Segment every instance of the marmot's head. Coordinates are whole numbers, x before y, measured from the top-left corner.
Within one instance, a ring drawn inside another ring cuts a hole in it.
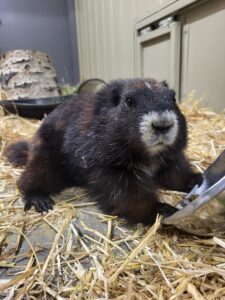
[[[108,86],[103,88],[97,95],[97,103],[95,113],[101,118],[100,127],[104,130],[106,135],[119,144],[123,144],[131,150],[135,149],[143,150],[153,156],[162,154],[172,150],[179,151],[183,149],[186,145],[187,135],[186,122],[176,103],[175,92],[169,88],[165,82],[160,82],[150,79],[132,79],[130,80],[120,80],[111,82]]]

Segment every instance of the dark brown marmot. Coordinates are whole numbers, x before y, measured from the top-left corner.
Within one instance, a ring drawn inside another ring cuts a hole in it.
[[[201,182],[201,175],[193,172],[183,152],[187,142],[187,132],[185,118],[177,106],[174,92],[164,82],[160,83],[154,80],[138,79],[112,81],[99,92],[82,96],[77,96],[56,108],[45,120],[30,142],[23,141],[12,144],[6,149],[6,156],[10,162],[19,165],[25,165],[25,169],[18,183],[25,205],[26,210],[34,206],[38,213],[52,209],[52,201],[49,195],[58,193],[67,187],[78,186],[86,188],[92,198],[95,199],[105,213],[120,216],[132,222],[153,223],[158,212],[164,216],[173,213],[176,209],[169,205],[160,203],[157,194],[158,188],[163,188],[188,192],[197,183]]]

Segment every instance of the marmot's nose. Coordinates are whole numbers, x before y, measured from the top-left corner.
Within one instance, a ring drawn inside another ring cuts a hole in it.
[[[174,122],[175,121],[166,119],[163,119],[159,120],[154,120],[152,123],[152,127],[156,133],[166,133],[174,126]]]

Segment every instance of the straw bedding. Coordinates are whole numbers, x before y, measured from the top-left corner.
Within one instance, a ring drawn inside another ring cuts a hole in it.
[[[128,226],[122,220],[101,214],[82,189],[69,190],[58,196],[61,201],[57,202],[54,210],[44,215],[31,211],[24,213],[23,208],[16,185],[21,169],[12,168],[0,155],[0,299],[141,299],[225,299],[225,236],[222,232],[213,237],[204,238],[186,234],[171,226],[166,228],[160,224],[160,217],[152,228],[140,225]],[[216,114],[210,110],[202,108],[198,102],[189,99],[181,106],[189,121],[189,146],[187,151],[196,169],[203,171],[219,154],[225,148],[225,119],[224,114]],[[26,120],[14,115],[4,116],[0,116],[0,151],[2,152],[6,144],[18,138],[30,137],[40,125],[39,121]],[[184,195],[173,192],[162,192],[162,197],[175,204]]]

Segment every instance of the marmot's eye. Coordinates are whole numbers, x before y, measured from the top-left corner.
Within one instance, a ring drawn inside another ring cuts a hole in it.
[[[126,98],[126,103],[128,107],[135,107],[135,103],[133,99],[129,98]]]

